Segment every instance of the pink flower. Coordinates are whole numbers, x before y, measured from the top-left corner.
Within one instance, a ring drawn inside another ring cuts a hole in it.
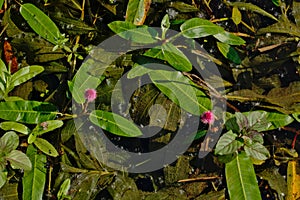
[[[215,119],[214,115],[211,111],[208,111],[204,112],[201,116],[201,122],[205,124],[213,124]]]
[[[95,100],[97,96],[97,93],[95,89],[87,89],[85,92],[85,100],[86,98],[87,102],[91,102]]]

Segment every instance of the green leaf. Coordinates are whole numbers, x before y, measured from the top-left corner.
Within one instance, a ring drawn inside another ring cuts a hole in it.
[[[238,54],[235,50],[234,48],[233,48],[229,45],[225,43],[217,42],[217,46],[219,50],[222,54],[224,57],[237,64],[240,64],[241,62],[241,60]]]
[[[130,137],[135,137],[140,136],[143,134],[142,133],[138,127],[132,122],[121,116],[114,113],[109,112],[100,110],[96,110],[92,111],[89,117],[90,121],[101,128],[113,134],[121,136]]]
[[[44,71],[44,68],[41,66],[34,65],[32,66],[28,66],[20,69],[15,73],[12,75],[10,80],[9,85],[8,91],[10,91],[15,87],[25,82],[39,74]]]
[[[184,76],[180,72],[172,70],[164,70],[166,66],[157,64],[155,65],[141,66],[139,67],[154,69],[149,72],[150,77],[153,82],[159,89],[161,91],[171,100],[179,106],[191,114],[200,115],[204,112],[211,109],[211,102],[209,98],[200,90],[193,88],[192,84],[188,78]]]
[[[126,17],[126,21],[132,23],[136,25],[141,25],[143,24],[145,20],[151,4],[151,0],[129,0],[128,5],[127,3]]]
[[[8,172],[6,170],[4,171],[0,171],[0,188],[2,188],[5,184],[7,180],[7,176]]]
[[[26,135],[29,134],[30,130],[28,127],[20,123],[9,121],[5,122],[0,123],[0,128],[6,131],[10,130],[18,132]]]
[[[48,132],[52,131],[63,126],[63,121],[59,120],[47,120],[49,121],[45,121],[37,125],[32,131],[33,134],[34,132],[36,136],[41,135]]]
[[[163,18],[161,22],[162,35],[162,39],[165,39],[165,35],[167,31],[170,27],[169,15],[167,13]]]
[[[258,13],[262,15],[270,18],[276,21],[278,21],[276,17],[275,17],[271,14],[265,11],[259,7],[251,3],[239,2],[227,2],[228,4],[232,6],[237,7],[240,9],[245,10],[247,10]]]
[[[187,72],[192,70],[192,65],[188,58],[184,55],[182,51],[181,51],[171,43],[166,43],[162,45],[162,50],[165,58],[171,66],[180,71],[182,71]]]
[[[152,48],[146,51],[143,55],[146,56],[153,58],[156,58],[161,60],[165,60],[165,58],[163,54],[163,52],[161,48],[162,47],[156,47]]]
[[[70,188],[71,181],[68,177],[62,184],[57,194],[57,198],[60,200],[60,199],[62,200],[65,198],[63,197],[67,195]]]
[[[158,41],[158,40],[154,38],[158,35],[157,34],[156,30],[146,26],[137,27],[131,23],[124,21],[115,21],[108,24],[108,25],[110,29],[116,33],[121,37],[125,39],[129,40],[133,42],[144,44],[150,44],[154,43]]]
[[[279,4],[280,0],[272,0],[273,4],[277,6],[279,6]]]
[[[233,133],[232,130],[230,130],[220,137],[216,146],[215,150],[215,154],[223,155],[227,154],[231,154],[235,152],[241,147],[243,146],[243,143],[240,141],[236,140],[237,136],[237,134]]]
[[[53,145],[46,140],[41,138],[36,138],[34,142],[34,143],[38,149],[39,149],[44,153],[50,156],[57,157],[59,155],[57,151]]]
[[[241,17],[242,19],[241,13],[237,7],[235,5],[232,10],[232,18],[233,22],[237,25],[241,23]]]
[[[22,196],[24,200],[26,199],[35,200],[39,200],[43,199],[44,189],[46,181],[46,175],[47,171],[45,167],[45,164],[47,161],[46,155],[42,154],[39,154],[33,145],[29,145],[27,149],[26,155],[28,156],[32,164],[32,170],[30,171],[25,171],[24,174],[22,182],[23,184],[23,191]]]
[[[20,12],[23,17],[34,31],[39,35],[48,41],[55,45],[59,45],[59,41],[62,37],[62,35],[60,32],[58,28],[52,20],[44,13],[38,8],[32,4],[28,3],[21,5],[20,10]]]
[[[72,94],[73,99],[77,102],[81,104],[85,102],[85,99],[84,94],[86,89],[94,89],[98,87],[98,86],[102,81],[101,77],[92,76],[90,73],[94,68],[96,64],[93,59],[89,59],[83,63],[73,78],[72,82],[68,82],[69,88]]]
[[[267,119],[267,112],[251,111],[253,112],[243,113],[247,118],[247,120],[248,124],[246,128],[250,128],[251,130],[255,130],[259,132],[266,131],[264,130],[269,130],[269,128],[271,125],[271,124]]]
[[[173,1],[175,2],[170,2],[169,7],[175,8],[177,10],[182,13],[194,12],[198,12],[199,10],[198,8],[192,5],[190,5],[180,1]]]
[[[245,41],[241,38],[231,33],[226,31],[226,32],[219,33],[214,35],[213,36],[221,42],[231,45],[241,45],[245,43]]]
[[[12,131],[8,131],[10,132],[6,132],[0,139],[0,147],[3,153],[4,151],[5,155],[7,153],[9,153],[17,148],[19,144],[19,139],[18,135],[14,132]]]
[[[12,150],[6,157],[6,158],[10,163],[13,169],[18,169],[31,170],[32,166],[32,165],[28,157],[22,152],[18,150]]]
[[[212,23],[210,21],[198,18],[193,18],[186,21],[186,22],[182,24],[180,28],[181,32],[185,37],[190,38],[198,38],[216,34],[224,32],[224,29],[221,27]]]
[[[22,122],[30,124],[35,124],[56,118],[57,111],[56,113],[57,108],[52,104],[44,102],[32,101],[12,101],[8,102],[0,102],[0,118],[3,119],[13,121]]]
[[[273,112],[268,112],[267,115],[267,119],[272,125],[267,129],[270,130],[271,130],[286,126],[294,121],[294,119],[290,116],[286,114],[277,113]]]
[[[249,145],[245,145],[244,149],[247,155],[254,158],[258,160],[265,160],[269,158],[270,156],[270,154],[267,148],[262,145],[263,144],[257,143],[253,143]]]
[[[238,154],[236,158],[230,162],[225,164],[225,173],[228,190],[230,198],[230,200],[242,200],[240,199],[247,200],[260,200],[261,198],[260,192],[257,183],[256,175],[254,170],[253,165],[249,157],[243,152],[239,154]]]

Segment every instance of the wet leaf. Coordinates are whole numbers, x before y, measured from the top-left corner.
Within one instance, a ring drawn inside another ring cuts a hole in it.
[[[226,2],[230,5],[238,8],[244,10],[246,10],[258,13],[262,15],[270,18],[276,21],[278,21],[276,17],[257,6],[251,3],[239,2]]]
[[[245,42],[242,38],[235,35],[231,33],[226,31],[226,32],[219,33],[214,35],[213,36],[221,42],[231,45],[241,45],[245,43]]]
[[[20,10],[20,12],[23,17],[34,31],[39,35],[50,42],[55,45],[57,45],[62,36],[58,28],[54,22],[43,12],[38,8],[32,4],[28,3],[21,5]]]
[[[287,194],[287,184],[285,178],[279,173],[279,169],[274,167],[269,167],[271,168],[268,168],[258,174],[261,177],[265,180],[267,180],[271,188],[277,192],[278,196],[282,196],[282,195],[286,196]],[[281,199],[280,197],[279,199]]]
[[[237,136],[237,134],[233,133],[231,129],[230,131],[229,131],[220,137],[220,139],[219,139],[215,149],[215,154],[223,155],[228,154],[230,154],[236,152],[239,148],[243,146],[243,143],[240,141],[236,140]]]
[[[138,189],[134,181],[134,180],[127,176],[119,175],[118,174],[115,178],[115,180],[108,188],[108,190],[110,194],[114,200],[137,200],[141,199]]]
[[[138,27],[133,24],[129,22],[123,21],[115,21],[108,24],[108,26],[109,28],[121,37],[125,39],[129,40],[133,42],[144,44],[151,44],[156,42],[159,41],[154,38],[157,36],[157,32],[153,29],[149,27],[146,26]]]
[[[176,2],[171,2],[169,3],[169,7],[171,7],[176,9],[180,12],[183,13],[194,12],[198,12],[199,10],[199,9],[192,5],[190,5],[180,1],[174,1]]]
[[[23,199],[25,199],[38,200],[43,198],[43,194],[46,181],[46,175],[47,171],[45,167],[45,163],[47,162],[46,157],[44,154],[39,154],[33,145],[29,145],[27,149],[26,155],[28,156],[32,164],[32,170],[30,171],[26,171],[24,172],[24,176],[22,181],[23,185],[23,191],[22,195]]]
[[[299,27],[298,27],[293,23],[289,21],[287,17],[283,15],[278,22],[267,27],[259,29],[257,32],[257,34],[274,33],[280,33],[287,34],[295,36],[300,37],[300,31]]]
[[[126,16],[126,21],[129,22],[130,22],[136,25],[143,25],[145,20],[147,16],[147,14],[150,8],[151,2],[151,0],[129,0],[129,1],[127,5]]]
[[[41,138],[36,138],[34,141],[34,143],[38,149],[42,151],[44,153],[50,156],[57,157],[59,155],[57,151],[53,145],[46,140]]]
[[[13,169],[20,169],[27,170],[31,170],[32,166],[31,162],[27,156],[22,152],[18,150],[13,150],[8,154],[7,153],[6,158],[9,162]]]
[[[198,38],[216,34],[224,32],[224,30],[222,27],[218,26],[207,20],[198,18],[192,18],[194,19],[190,19],[183,23],[180,27],[180,29],[183,35],[188,38]]]
[[[241,60],[238,54],[234,48],[229,45],[225,43],[217,42],[217,45],[219,50],[222,54],[224,57],[237,64],[240,64],[241,62]]]
[[[232,10],[232,18],[233,22],[237,25],[241,23],[241,17],[242,19],[241,13],[237,7],[235,5]]]
[[[0,102],[0,118],[3,119],[13,121],[22,122],[30,124],[35,124],[56,118],[56,112],[57,108],[53,105],[49,103],[40,102],[34,101],[12,101],[10,102]]]
[[[136,137],[142,135],[142,133],[138,127],[132,122],[121,116],[114,113],[104,111],[100,110],[96,110],[92,111],[89,117],[92,123],[93,123],[101,128],[114,134],[117,135],[128,137]]]
[[[187,72],[192,70],[192,65],[188,58],[184,55],[184,53],[171,43],[166,43],[162,45],[162,51],[164,55],[165,58],[171,66],[180,71],[182,71]]]
[[[229,195],[231,200],[251,199],[255,199],[260,200],[261,198],[260,192],[257,184],[256,175],[254,170],[253,165],[249,157],[243,152],[239,154],[238,154],[236,158],[230,162],[225,164],[225,171],[226,179]]]
[[[27,135],[30,131],[30,129],[26,126],[23,124],[15,122],[9,121],[5,122],[0,123],[0,128],[6,131],[10,130],[14,131]]]

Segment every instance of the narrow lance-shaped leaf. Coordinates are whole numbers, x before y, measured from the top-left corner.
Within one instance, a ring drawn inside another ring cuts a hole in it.
[[[123,21],[115,21],[108,24],[108,26],[109,28],[116,33],[121,37],[125,39],[129,40],[133,42],[144,44],[149,44],[154,43],[158,41],[158,40],[154,38],[158,35],[157,34],[156,30],[150,27],[144,26],[138,27],[129,22]]]
[[[45,121],[53,119],[57,118],[56,117],[57,111],[56,113],[57,108],[52,104],[43,102],[31,101],[12,101],[8,102],[0,102],[0,118],[3,119],[13,121],[21,122],[31,124],[36,124]]]
[[[222,54],[224,57],[237,64],[240,64],[241,62],[241,60],[238,54],[235,50],[234,48],[233,48],[229,45],[225,43],[217,42],[217,46],[219,50]]]
[[[21,5],[20,10],[20,12],[23,17],[34,31],[39,35],[50,42],[55,45],[57,45],[59,41],[62,37],[62,35],[59,30],[55,23],[42,11],[38,8],[32,4],[28,3]]]
[[[24,176],[22,181],[23,185],[23,191],[22,195],[23,199],[38,200],[42,199],[43,197],[44,189],[46,181],[46,173],[47,171],[45,167],[45,163],[47,162],[46,157],[44,154],[39,154],[33,145],[29,145],[27,149],[26,155],[28,156],[32,164],[32,170],[30,171],[26,171],[24,172]]]
[[[57,151],[53,145],[46,140],[41,138],[36,138],[34,142],[34,143],[36,146],[37,147],[44,153],[50,156],[57,157],[59,155]]]
[[[225,165],[225,172],[227,185],[230,198],[230,200],[242,200],[240,199],[247,200],[260,200],[261,198],[260,192],[257,183],[256,176],[251,159],[244,153],[246,152],[241,152],[243,153],[238,154],[236,158]]]
[[[10,91],[15,87],[27,81],[44,71],[44,68],[41,66],[34,65],[32,66],[28,66],[20,69],[15,73],[12,75],[10,80],[9,85],[8,91]]]
[[[162,50],[165,58],[168,62],[171,65],[176,69],[180,71],[185,71],[183,72],[191,71],[192,69],[192,65],[188,58],[184,55],[184,53],[177,48],[177,47],[170,43],[164,43],[166,44],[162,45]]]
[[[210,21],[198,18],[193,18],[186,21],[186,22],[182,24],[180,28],[182,33],[185,37],[192,38],[198,38],[216,34],[219,33],[224,32],[224,29],[221,27],[210,22]]]
[[[126,21],[130,22],[136,25],[143,25],[145,20],[151,4],[151,0],[129,0],[128,5],[127,3],[126,17]]]
[[[241,13],[239,10],[235,5],[232,10],[232,18],[233,22],[237,25],[241,23],[241,16],[242,18]]]
[[[132,122],[121,116],[114,113],[104,111],[100,110],[95,110],[93,111],[92,111],[89,117],[92,123],[93,123],[103,129],[112,133],[113,134],[121,136],[130,137],[134,137],[141,136],[142,134],[139,128]]]
[[[15,122],[9,121],[5,122],[0,123],[0,128],[6,131],[10,130],[14,131],[27,135],[30,131],[30,129],[26,126],[23,124]]]
[[[241,45],[245,43],[245,41],[241,38],[229,32],[225,31],[225,32],[220,33],[213,35],[213,36],[221,42],[231,45]]]

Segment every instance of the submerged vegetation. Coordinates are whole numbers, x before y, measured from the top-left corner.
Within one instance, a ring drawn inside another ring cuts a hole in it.
[[[0,199],[45,199],[131,199],[183,199],[280,199],[295,200],[300,198],[299,144],[300,84],[299,69],[300,5],[298,1],[267,0],[263,1],[249,0],[245,1],[189,0],[176,1],[162,0],[132,0],[126,1],[86,0],[0,1],[2,30],[1,34],[2,54],[0,65]]]

